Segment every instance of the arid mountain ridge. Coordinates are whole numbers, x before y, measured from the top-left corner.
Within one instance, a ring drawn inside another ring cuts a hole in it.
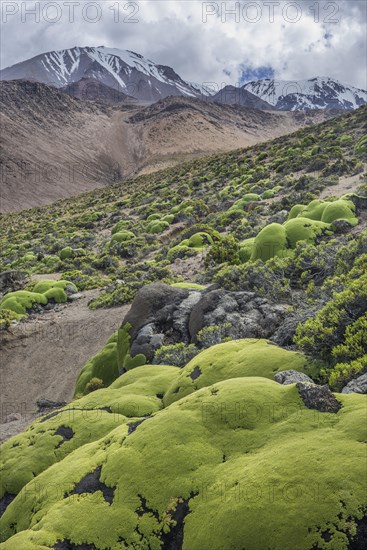
[[[2,127],[1,152],[1,170],[2,176],[1,211],[11,211],[47,204],[55,200],[114,183],[137,174],[154,171],[196,157],[247,146],[293,132],[303,126],[318,123],[339,113],[331,111],[281,112],[263,111],[179,96],[166,98],[152,105],[136,100],[109,103],[75,98],[54,87],[39,83],[18,80],[0,82],[1,123]]]

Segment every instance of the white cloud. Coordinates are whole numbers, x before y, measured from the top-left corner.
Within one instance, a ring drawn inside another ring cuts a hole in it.
[[[280,0],[273,2],[256,1],[224,2],[220,0],[208,3],[197,0],[150,0],[131,2],[127,10],[128,0],[80,0],[74,2],[75,21],[69,22],[70,0],[11,1],[2,0],[1,66],[5,67],[45,51],[68,48],[77,45],[101,45],[134,50],[162,64],[170,65],[185,79],[198,82],[235,83],[239,81],[243,67],[254,68],[271,65],[277,78],[295,79],[326,75],[360,87],[366,87],[366,3],[362,0],[340,0],[333,2],[299,0],[295,2]],[[33,16],[25,13],[25,5],[28,10],[37,5],[41,12],[40,22],[36,23]],[[225,15],[222,6],[229,10],[237,7],[241,16],[238,22],[233,15]],[[62,16],[59,22],[51,23],[44,19],[56,15],[56,3]],[[97,13],[92,4],[100,6],[101,20],[95,23],[88,21]],[[6,13],[18,8],[18,12],[4,20]],[[274,7],[274,22],[268,21],[272,6]],[[207,16],[207,22],[203,22],[203,15],[211,10],[216,13]],[[133,4],[139,7],[138,14],[128,16],[134,11]],[[119,22],[115,21],[117,4],[119,7]],[[139,19],[136,23],[129,22],[132,17]],[[295,19],[297,14],[300,19],[293,23],[288,20]],[[257,9],[258,21],[250,22],[256,15]],[[319,8],[318,20],[315,11],[317,4]]]

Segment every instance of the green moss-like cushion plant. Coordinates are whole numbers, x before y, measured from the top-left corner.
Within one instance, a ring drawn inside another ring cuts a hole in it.
[[[164,397],[164,401],[166,405],[178,400],[202,387],[209,386],[221,380],[253,376],[259,376],[272,379],[277,372],[290,369],[302,372],[307,371],[313,363],[304,354],[288,351],[274,345],[263,339],[241,339],[219,344],[211,347],[198,354],[182,369]]]
[[[119,370],[117,356],[117,331],[109,339],[103,349],[90,359],[87,362],[81,371],[76,382],[75,393],[76,396],[80,396],[86,393],[87,384],[94,378],[100,378],[103,382],[104,386],[109,386],[119,375]]]
[[[158,220],[154,220],[150,222],[147,226],[147,232],[153,234],[159,234],[166,230],[169,226],[169,225],[168,221],[165,221],[160,219]]]
[[[73,248],[69,246],[62,249],[59,254],[60,259],[63,260],[71,259],[77,257],[85,256],[86,254],[85,250],[81,248]]]
[[[351,201],[341,199],[327,204],[323,212],[322,221],[327,223],[331,223],[337,220],[343,220],[347,221],[354,226],[358,224],[358,220],[355,215],[355,207],[352,201]]]
[[[62,279],[63,280],[44,280],[37,282],[33,289],[33,292],[41,293],[45,293],[52,289],[60,289],[64,291],[66,287],[70,287],[76,294],[78,291],[77,287],[71,282],[67,280]]]
[[[19,315],[24,316],[33,306],[35,304],[47,305],[48,301],[46,296],[41,293],[32,292],[21,290],[6,294],[0,303],[0,310],[9,310]]]
[[[251,257],[255,241],[255,237],[244,240],[240,245],[239,256],[241,263],[245,263],[251,259]]]
[[[129,222],[125,220],[120,220],[120,221],[116,223],[113,227],[111,231],[112,235],[113,235],[122,231],[123,230],[124,230],[129,226]]]
[[[330,229],[330,225],[329,224],[301,217],[297,217],[288,221],[284,225],[288,242],[290,248],[294,249],[299,241],[306,241],[312,244],[318,236],[325,234],[330,235],[333,233]]]
[[[286,255],[287,243],[287,239],[285,227],[276,223],[272,223],[261,230],[255,239],[251,255],[251,260],[255,261],[260,259],[264,262],[276,256],[282,256]]]
[[[3,550],[43,550],[65,546],[117,549],[121,547],[159,550],[164,547],[180,547],[184,550],[207,548],[214,550],[271,548],[284,550],[325,548],[325,532],[331,548],[345,550],[359,540],[365,503],[365,441],[365,397],[356,395],[337,395],[343,406],[337,414],[322,413],[306,408],[294,385],[283,386],[265,378],[247,377],[222,381],[201,389],[149,417],[131,419],[119,425],[107,435],[82,446],[31,479],[6,509],[0,521]],[[86,423],[85,429],[89,434],[90,426]],[[1,458],[6,461],[9,450]]]
[[[177,288],[190,289],[197,290],[202,291],[200,290],[205,290],[206,286],[195,283],[185,282],[178,282],[180,283],[175,283],[171,284],[171,286]]]
[[[357,225],[358,221],[355,215],[355,206],[353,202],[344,198],[333,201],[325,201],[318,199],[312,201],[306,206],[298,204],[291,209],[288,219],[290,220],[296,218],[305,218],[316,221],[321,221],[329,224],[337,220],[345,220],[353,225]]]
[[[229,210],[230,211],[238,210],[242,210],[246,207],[249,202],[256,202],[261,200],[261,198],[258,194],[254,193],[247,193],[240,199],[233,204]]]
[[[197,249],[195,250],[200,250],[213,244],[213,240],[211,236],[207,233],[203,232],[199,232],[192,235],[189,239],[185,239],[185,240],[181,242],[181,246],[187,246],[190,248]]]
[[[114,233],[111,238],[111,242],[119,242],[117,243],[127,242],[132,240],[135,239],[135,235],[133,232],[126,230],[121,230],[121,231]]]

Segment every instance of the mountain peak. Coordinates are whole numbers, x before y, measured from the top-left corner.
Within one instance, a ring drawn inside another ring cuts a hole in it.
[[[67,86],[84,78],[88,78],[100,81],[104,85],[119,91],[140,100],[156,101],[171,95],[181,95],[191,97],[201,97],[202,93],[198,88],[183,80],[172,68],[160,65],[131,50],[125,50],[103,46],[94,47],[90,46],[84,47],[75,46],[74,48],[48,52],[12,66],[0,71],[0,80],[34,80],[60,88]]]

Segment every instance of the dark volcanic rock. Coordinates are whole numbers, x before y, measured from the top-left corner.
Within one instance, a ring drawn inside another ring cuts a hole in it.
[[[286,370],[277,373],[274,377],[274,380],[279,383],[285,385],[301,382],[304,382],[314,384],[313,380],[304,373],[293,370]]]
[[[317,410],[321,412],[337,413],[340,409],[341,405],[334,396],[328,386],[320,386],[303,382],[298,382],[296,386],[304,403],[308,408]]]
[[[210,287],[203,291],[189,290],[172,287],[161,283],[155,283],[144,287],[139,292],[123,322],[131,324],[131,355],[144,354],[148,362],[153,360],[155,352],[160,346],[182,342],[188,344],[197,342],[197,334],[205,327],[220,325],[225,323],[229,325],[228,335],[234,338],[267,338],[271,337],[287,316],[287,306],[273,304],[251,292],[232,292],[214,287]]]
[[[347,394],[354,393],[363,394],[367,394],[367,373],[366,373],[351,381],[342,389],[342,393]]]

